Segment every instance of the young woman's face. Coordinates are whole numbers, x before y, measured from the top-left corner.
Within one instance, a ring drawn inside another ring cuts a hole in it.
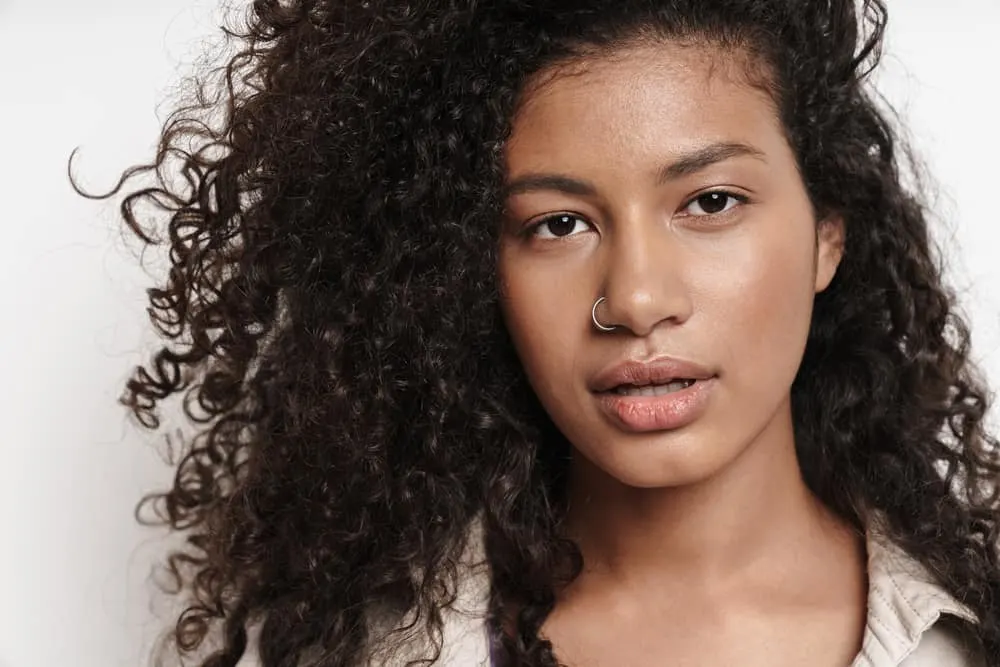
[[[666,44],[633,48],[542,81],[525,96],[506,149],[507,209],[499,261],[505,319],[531,384],[552,419],[586,461],[624,484],[639,487],[677,486],[703,480],[717,473],[760,437],[790,427],[789,390],[802,358],[815,294],[830,283],[840,257],[842,226],[836,219],[818,226],[770,97],[741,80],[738,65],[716,50]],[[675,375],[701,378],[686,390],[675,384],[638,395],[634,385],[662,384]],[[613,332],[601,332],[592,321],[592,305],[603,296],[595,315],[603,325],[617,325]],[[697,368],[671,367],[665,357],[693,363]],[[613,368],[625,361],[638,363],[617,376]]]

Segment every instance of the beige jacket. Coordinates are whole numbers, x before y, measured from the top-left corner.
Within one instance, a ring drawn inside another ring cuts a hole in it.
[[[923,566],[874,529],[867,536],[869,580],[868,613],[861,651],[849,667],[982,667],[984,663],[974,659],[966,648],[967,642],[960,629],[959,618],[975,622],[974,615],[936,583]],[[445,617],[443,654],[434,667],[489,667],[489,652],[485,623],[486,605],[489,588],[489,576],[483,565],[473,567],[474,557],[465,560],[468,574],[460,584],[458,601]],[[418,642],[413,642],[413,651],[407,650],[390,661],[373,661],[370,667],[402,667],[408,658],[419,654]],[[479,553],[482,547],[474,545],[469,552]]]

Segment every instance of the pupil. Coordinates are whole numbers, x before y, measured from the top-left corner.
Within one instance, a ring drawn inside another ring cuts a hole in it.
[[[705,212],[710,214],[714,213],[718,213],[724,210],[728,196],[722,193],[707,193],[698,198],[699,204]]]
[[[557,236],[561,236],[569,234],[575,228],[575,218],[564,215],[562,216],[557,216],[548,223],[552,233]]]

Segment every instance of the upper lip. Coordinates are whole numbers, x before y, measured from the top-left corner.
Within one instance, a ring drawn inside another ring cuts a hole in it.
[[[604,369],[593,378],[592,390],[596,392],[607,391],[626,384],[640,386],[655,384],[665,384],[672,381],[685,379],[704,380],[715,376],[713,372],[693,362],[663,356],[645,360],[629,359],[616,363]]]

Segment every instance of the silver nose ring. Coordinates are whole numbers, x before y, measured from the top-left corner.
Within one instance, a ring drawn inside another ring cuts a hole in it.
[[[596,311],[599,305],[604,301],[606,301],[606,297],[602,296],[595,301],[592,307],[592,322],[597,329],[604,332],[609,332],[614,330],[617,326],[607,326],[601,323],[597,318]]]

